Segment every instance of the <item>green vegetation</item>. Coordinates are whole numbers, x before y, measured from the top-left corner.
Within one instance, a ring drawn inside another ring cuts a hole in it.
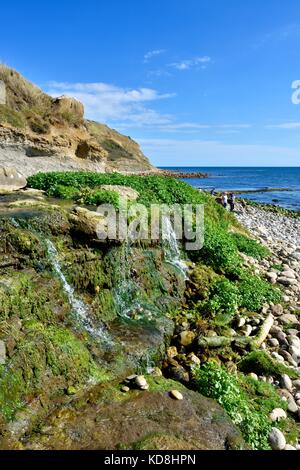
[[[253,276],[249,272],[245,271],[242,275],[241,281],[239,283],[239,291],[241,298],[241,302],[240,306],[250,311],[259,311],[262,307],[264,303],[271,303],[277,304],[281,301],[282,295],[279,289],[275,288],[266,281],[258,276],[257,275]]]
[[[208,397],[217,400],[224,408],[234,423],[238,426],[242,433],[245,440],[251,445],[253,449],[258,449],[260,450],[269,449],[268,440],[268,435],[271,429],[272,425],[267,413],[271,407],[265,403],[263,410],[260,408],[242,386],[238,377],[228,373],[225,369],[212,362],[209,362],[201,367],[196,367],[194,373],[197,389],[199,392]],[[280,402],[279,396],[277,403]]]
[[[0,123],[5,123],[17,128],[24,128],[25,126],[25,121],[21,113],[18,112],[12,109],[5,105],[0,104]]]
[[[247,255],[257,259],[262,259],[270,255],[270,251],[266,248],[258,243],[258,242],[243,235],[241,234],[235,233],[233,234],[232,235],[233,239],[235,242],[239,251]]]
[[[103,190],[99,189],[91,190],[87,188],[82,190],[78,196],[77,201],[82,204],[91,205],[97,206],[103,204],[108,204],[113,205],[118,210],[120,206],[120,196],[115,192],[108,190]]]
[[[299,378],[300,374],[292,368],[290,368],[272,358],[269,354],[264,351],[253,351],[243,357],[239,364],[239,370],[248,373],[252,372],[256,373],[260,375],[273,375],[279,377],[283,374],[286,374],[292,378]]]

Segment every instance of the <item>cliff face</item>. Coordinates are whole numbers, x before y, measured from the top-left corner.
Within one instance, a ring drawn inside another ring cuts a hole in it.
[[[0,66],[0,166],[14,166],[25,176],[41,171],[83,169],[95,171],[146,171],[154,169],[142,152],[138,144],[128,137],[124,136],[105,125],[84,119],[84,106],[76,100],[68,97],[53,98],[46,94],[15,71],[1,64]]]

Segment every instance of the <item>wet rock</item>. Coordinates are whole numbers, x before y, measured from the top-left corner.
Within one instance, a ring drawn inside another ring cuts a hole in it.
[[[286,446],[286,441],[285,437],[282,432],[278,429],[273,427],[269,435],[269,442],[272,449],[273,450],[283,450]]]
[[[177,390],[174,390],[170,391],[170,396],[175,399],[178,400],[183,400],[183,396],[182,393],[181,393]]]

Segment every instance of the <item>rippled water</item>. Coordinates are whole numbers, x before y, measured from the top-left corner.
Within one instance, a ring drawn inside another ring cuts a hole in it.
[[[209,174],[209,177],[204,179],[194,178],[183,180],[195,187],[203,188],[211,190],[215,188],[216,191],[229,190],[243,191],[270,188],[288,188],[292,190],[287,192],[277,191],[253,193],[244,194],[243,197],[259,202],[276,204],[289,209],[300,210],[300,167],[291,168],[287,167],[266,168],[262,167],[174,167],[168,169],[174,169],[187,172],[204,172]]]

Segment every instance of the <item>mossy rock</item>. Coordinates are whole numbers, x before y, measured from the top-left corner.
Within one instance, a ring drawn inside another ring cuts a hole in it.
[[[300,374],[293,368],[290,368],[279,362],[275,360],[267,353],[263,351],[253,351],[244,357],[239,364],[239,369],[244,372],[248,373],[252,372],[256,373],[260,375],[269,375],[279,377],[283,374],[287,374],[290,378],[299,378]]]

